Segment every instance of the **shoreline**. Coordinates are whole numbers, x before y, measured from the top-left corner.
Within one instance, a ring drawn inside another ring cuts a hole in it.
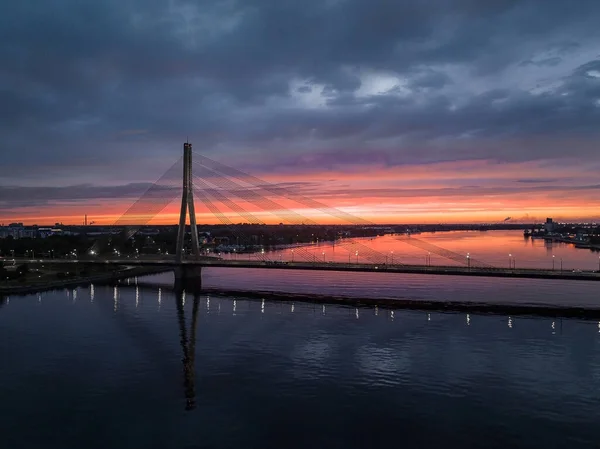
[[[105,273],[71,279],[59,280],[36,285],[4,286],[0,286],[0,296],[15,295],[23,295],[80,286],[84,286],[94,283],[114,282],[130,278],[158,274],[165,272],[172,271],[172,269],[168,269],[156,267],[137,267],[128,270],[124,270],[114,273]]]

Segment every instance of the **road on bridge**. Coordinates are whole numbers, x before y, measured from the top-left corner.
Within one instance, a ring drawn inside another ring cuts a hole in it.
[[[15,259],[9,258],[0,260],[12,264],[39,264],[70,265],[74,264],[93,265],[176,267],[183,266],[245,268],[309,270],[351,272],[370,272],[436,275],[471,276],[540,279],[555,279],[595,281],[600,281],[600,273],[595,271],[582,271],[578,270],[568,271],[527,268],[510,269],[502,268],[490,268],[455,266],[403,265],[324,262],[284,262],[237,260],[225,260],[214,257],[205,257],[198,259],[188,259],[178,262],[173,258],[155,259],[134,258],[120,259],[101,259],[97,258],[83,259]]]

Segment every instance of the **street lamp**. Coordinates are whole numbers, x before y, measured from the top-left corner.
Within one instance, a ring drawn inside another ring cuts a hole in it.
[[[358,264],[358,256],[359,252],[357,250],[355,254],[356,256],[356,264]]]
[[[393,254],[394,256],[394,251],[391,251],[391,262],[392,266],[394,263],[393,256],[394,258]],[[600,260],[599,262],[599,267],[600,265]]]
[[[470,253],[467,253],[467,257],[466,255],[468,267],[470,270]]]
[[[554,272],[555,268],[555,255],[552,255],[552,269]]]
[[[323,261],[325,264],[325,252],[324,251],[322,253],[323,257]]]
[[[427,259],[427,265],[430,266],[431,266],[431,252],[428,252]]]
[[[291,250],[292,256],[292,262],[294,262],[294,249]]]

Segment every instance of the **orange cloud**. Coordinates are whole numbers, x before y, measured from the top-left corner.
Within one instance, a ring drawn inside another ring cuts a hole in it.
[[[600,215],[600,185],[595,185],[593,177],[586,177],[580,166],[565,164],[557,166],[548,161],[502,164],[487,160],[460,161],[393,167],[370,166],[344,172],[317,171],[309,174],[264,175],[269,182],[281,184],[294,192],[370,221],[380,223],[494,222],[503,220],[507,216],[552,217],[565,220],[594,219]],[[29,224],[82,223],[85,216],[99,224],[112,224],[118,220],[131,204],[132,200],[95,199],[91,201],[63,201],[42,205],[5,210],[0,218],[1,222],[23,221]],[[269,197],[273,204],[265,201],[251,202],[226,193],[238,205],[261,221],[268,223],[340,223],[340,219],[333,215],[306,208],[304,204],[280,197]],[[174,201],[157,215],[146,213],[143,207],[135,209],[142,212],[122,220],[123,224],[145,223],[158,224],[174,224],[178,221],[179,201]],[[199,223],[213,224],[221,223],[203,203],[197,199],[197,218]],[[214,200],[214,205],[233,223],[248,221],[224,204]],[[261,191],[254,191],[260,199]]]

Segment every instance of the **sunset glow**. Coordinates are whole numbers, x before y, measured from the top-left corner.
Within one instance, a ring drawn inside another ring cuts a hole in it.
[[[28,224],[82,224],[85,215],[97,224],[113,224],[156,181],[170,190],[181,186],[182,144],[188,139],[196,153],[375,223],[495,223],[512,216],[512,221],[537,222],[551,216],[558,220],[593,220],[600,216],[600,150],[600,78],[598,2],[585,2],[576,8],[560,2],[442,2],[435,8],[418,1],[369,3],[360,1],[228,3],[208,2],[204,8],[191,2],[158,2],[142,14],[137,3],[101,2],[94,7],[94,36],[83,26],[91,17],[78,8],[57,8],[48,2],[38,5],[35,14],[25,6],[7,12],[7,47],[0,48],[4,69],[0,82],[5,88],[1,103],[0,223],[21,222]],[[166,224],[178,221],[177,193],[170,204],[144,213],[143,203],[123,221]],[[281,208],[294,210],[308,221],[332,224],[340,219],[273,196]],[[237,198],[245,209],[266,223],[287,222],[279,216]],[[198,222],[219,223],[218,219],[198,200]],[[224,205],[216,204],[229,222],[245,221]],[[538,9],[546,14],[540,23]],[[194,169],[203,161],[195,158]]]
[[[273,184],[283,186],[293,192],[374,223],[491,223],[503,221],[507,217],[523,222],[541,221],[550,215],[558,220],[595,221],[600,215],[600,199],[597,195],[598,186],[593,185],[592,174],[581,176],[576,167],[557,169],[543,167],[543,163],[498,164],[488,161],[469,161],[462,163],[453,162],[397,168],[363,167],[363,172],[320,172],[281,176],[261,174],[262,178]],[[1,219],[5,222],[21,221],[27,224],[81,224],[85,215],[97,224],[176,224],[179,215],[180,193],[173,191],[171,202],[161,212],[124,214],[138,197],[116,199],[99,197],[91,201],[58,201],[34,207],[23,207],[3,212]],[[278,196],[269,196],[270,200],[281,206],[281,210],[259,207],[242,199],[237,199],[238,205],[265,223],[293,223],[304,217],[307,223],[331,224],[341,222],[333,209],[330,214],[304,207],[300,204]],[[198,198],[195,199],[198,223],[213,224],[221,223]],[[235,223],[247,221],[224,205],[217,202],[215,204],[229,220]],[[288,211],[292,211],[299,216],[290,217]],[[152,205],[153,199],[142,200]]]

